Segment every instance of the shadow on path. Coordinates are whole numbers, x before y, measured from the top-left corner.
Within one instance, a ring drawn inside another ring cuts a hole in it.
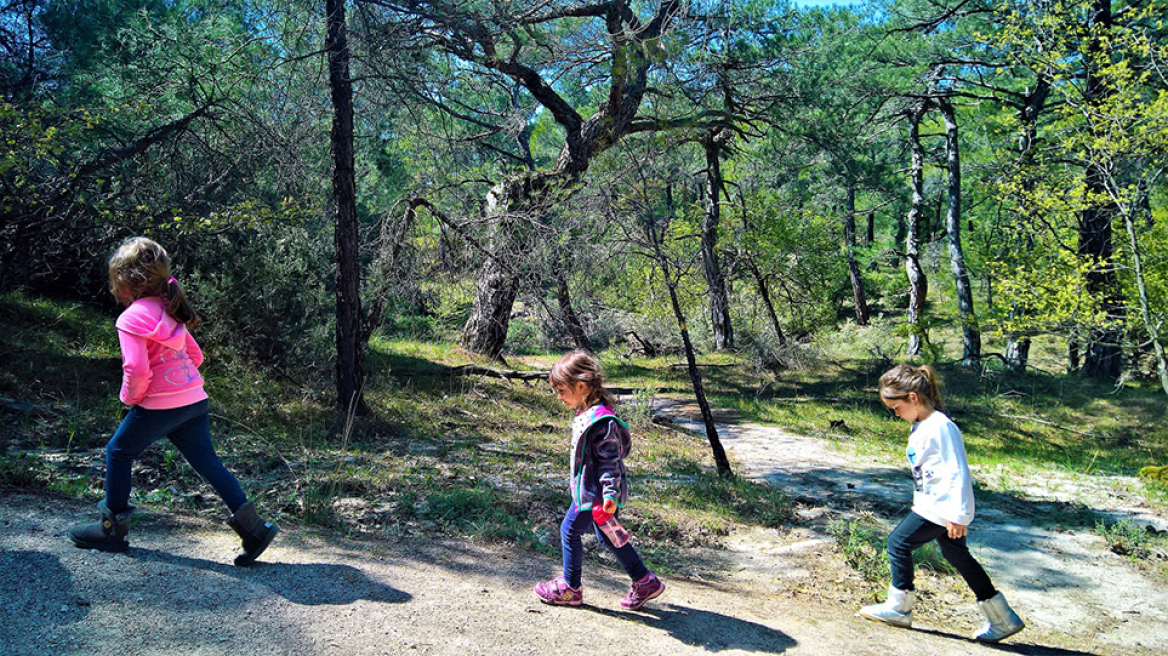
[[[233,565],[143,548],[131,548],[127,555],[133,559],[213,572],[264,586],[291,602],[303,605],[345,605],[361,599],[385,603],[404,603],[413,599],[410,594],[369,578],[364,571],[350,565],[334,564],[299,564],[258,562],[247,568],[240,568]]]
[[[911,632],[922,633],[952,640],[957,643],[976,645],[1006,653],[1030,656],[1099,656],[1099,652],[1091,652],[1047,646],[1030,643],[1021,643],[1016,640],[1024,636],[1024,632],[1007,639],[1011,642],[997,644],[980,642],[966,636],[933,629],[913,628],[905,630]]]
[[[586,605],[585,609],[593,612],[663,630],[682,643],[703,648],[708,651],[745,650],[779,654],[798,645],[796,640],[782,632],[750,621],[709,611],[671,604],[641,609],[636,612],[615,610]]]

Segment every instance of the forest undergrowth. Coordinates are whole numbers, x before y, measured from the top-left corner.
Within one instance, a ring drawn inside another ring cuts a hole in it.
[[[569,501],[565,490],[568,414],[544,384],[481,376],[450,376],[448,367],[478,361],[449,343],[376,337],[366,358],[368,415],[336,416],[325,386],[240,363],[210,346],[203,370],[211,398],[212,429],[220,455],[260,506],[283,523],[322,526],[352,534],[448,536],[510,544],[549,554],[558,552],[558,524]],[[83,306],[10,294],[0,297],[0,398],[4,420],[0,436],[0,485],[42,489],[95,501],[101,498],[104,446],[124,413],[117,397],[121,371],[111,315]],[[972,463],[1001,471],[1001,481],[989,481],[1000,492],[1012,472],[1045,468],[1085,474],[1104,473],[1135,475],[1141,467],[1168,463],[1165,407],[1154,386],[1130,381],[1121,387],[1094,384],[1049,371],[1016,376],[989,369],[978,373],[940,364],[950,410],[964,430]],[[694,548],[715,546],[737,527],[793,527],[796,505],[783,491],[743,479],[718,479],[706,439],[653,421],[648,406],[653,397],[691,398],[688,380],[677,356],[638,360],[612,349],[601,356],[611,384],[629,399],[621,411],[633,426],[636,443],[630,463],[635,499],[624,516],[640,538],[645,560],[662,572],[689,571]],[[847,443],[852,448],[893,457],[903,448],[904,426],[889,417],[874,395],[875,380],[890,362],[885,358],[821,343],[797,365],[778,371],[761,367],[748,354],[712,354],[701,359],[708,392],[721,417],[778,424],[788,430]],[[135,469],[135,499],[146,513],[182,511],[217,516],[226,513],[210,490],[165,442],[147,451]],[[1137,560],[1151,560],[1164,551],[1161,537],[1140,535],[1086,514],[1075,522],[1098,530]],[[846,557],[860,572],[879,566],[879,548],[863,546],[865,531],[842,528],[834,535]],[[546,369],[558,354],[508,355],[513,369]],[[1164,501],[1165,483],[1139,479],[1145,495]],[[893,337],[865,334],[854,343]]]

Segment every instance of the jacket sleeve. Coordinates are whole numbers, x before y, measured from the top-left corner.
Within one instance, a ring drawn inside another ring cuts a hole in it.
[[[117,330],[121,347],[123,364],[123,381],[119,397],[124,404],[132,406],[142,401],[146,395],[152,376],[146,342],[145,338],[133,334],[123,330]]]
[[[188,330],[185,337],[185,349],[187,354],[193,365],[197,368],[204,362],[204,355],[196,341]]]
[[[590,428],[590,437],[593,453],[596,459],[601,493],[603,497],[619,501],[623,482],[624,472],[621,462],[622,458],[622,443],[618,421],[608,419],[597,423]]]

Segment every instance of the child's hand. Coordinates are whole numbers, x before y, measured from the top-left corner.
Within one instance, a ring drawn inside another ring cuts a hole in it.
[[[946,526],[948,530],[948,537],[951,539],[958,539],[966,536],[968,529],[966,525],[963,525],[946,522]]]
[[[606,523],[615,513],[618,507],[617,502],[613,499],[609,498],[605,498],[602,505],[593,504],[591,512],[595,523],[599,525]]]

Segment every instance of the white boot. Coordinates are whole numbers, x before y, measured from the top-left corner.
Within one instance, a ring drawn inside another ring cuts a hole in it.
[[[903,591],[890,585],[887,599],[883,603],[864,607],[859,611],[859,615],[866,618],[905,628],[911,627],[912,621],[912,610],[915,600],[915,590]]]
[[[1016,613],[1010,607],[1002,593],[998,592],[993,598],[977,602],[987,620],[986,624],[972,636],[975,640],[987,642],[997,642],[1022,630],[1026,626]]]

